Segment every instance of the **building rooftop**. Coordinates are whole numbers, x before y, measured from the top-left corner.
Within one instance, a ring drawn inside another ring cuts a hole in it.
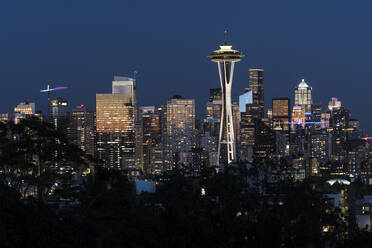
[[[304,80],[303,78],[302,80],[298,86],[298,88],[310,88],[310,87]]]

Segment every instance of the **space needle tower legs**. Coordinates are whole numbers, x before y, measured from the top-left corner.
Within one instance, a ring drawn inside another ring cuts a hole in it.
[[[237,50],[233,50],[231,45],[227,43],[225,38],[225,42],[220,46],[220,49],[213,52],[208,56],[212,61],[217,63],[218,67],[220,81],[222,94],[222,107],[220,125],[219,139],[218,146],[218,165],[226,165],[236,160],[236,151],[232,111],[231,96],[231,92],[234,68],[235,62],[238,62],[244,55]]]

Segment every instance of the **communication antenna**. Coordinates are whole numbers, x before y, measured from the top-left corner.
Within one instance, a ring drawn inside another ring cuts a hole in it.
[[[134,81],[136,81],[136,76],[138,73],[138,71],[136,70],[134,70],[133,75]]]

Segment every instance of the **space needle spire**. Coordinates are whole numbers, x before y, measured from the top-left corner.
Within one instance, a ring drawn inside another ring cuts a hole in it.
[[[234,68],[235,62],[241,61],[241,58],[245,56],[237,50],[233,50],[231,45],[227,42],[227,29],[224,32],[224,42],[218,50],[214,51],[208,56],[212,61],[217,63],[221,87],[222,93],[222,110],[221,115],[219,136],[218,149],[218,165],[226,165],[236,160],[236,148],[234,132],[233,118],[232,114],[231,93],[232,84]]]

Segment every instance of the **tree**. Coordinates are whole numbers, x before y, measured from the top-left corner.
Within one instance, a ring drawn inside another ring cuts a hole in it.
[[[69,143],[64,135],[51,124],[47,122],[43,122],[36,118],[22,119],[18,125],[11,122],[0,125],[0,138],[1,144],[0,163],[3,182],[8,184],[16,189],[24,195],[22,196],[37,195],[40,202],[55,184],[66,182],[70,179],[73,174],[80,172],[85,168],[86,160],[82,151]]]

